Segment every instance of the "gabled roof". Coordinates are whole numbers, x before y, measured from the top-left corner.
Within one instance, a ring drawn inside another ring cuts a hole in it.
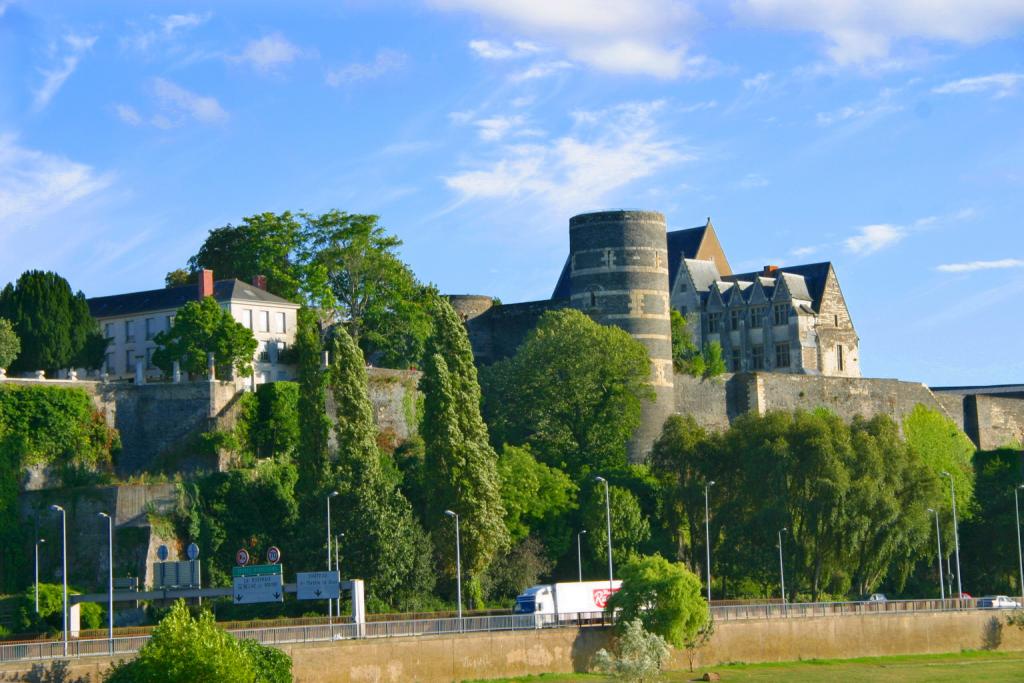
[[[694,259],[702,243],[707,229],[707,225],[693,228],[676,230],[667,233],[667,242],[670,286],[670,290],[674,285],[674,281],[679,271],[680,266],[683,259]]]
[[[817,313],[820,309],[821,299],[829,272],[832,267],[831,261],[819,263],[780,267],[775,273],[776,278],[786,273],[801,276],[804,283],[804,290],[794,290],[795,283],[791,280],[787,280],[787,284],[793,297],[802,299],[805,292]],[[738,280],[751,280],[756,277],[760,278],[763,285],[770,297],[771,286],[767,283],[763,271],[723,276],[722,279],[733,281]],[[773,277],[771,285],[776,284]]]
[[[714,262],[692,259],[683,259],[683,264],[686,268],[694,287],[699,293],[708,290],[713,283],[721,279],[717,268]]]
[[[189,284],[180,286],[87,299],[91,315],[95,318],[101,318],[128,315],[149,311],[176,309],[189,302],[197,299],[198,284]],[[298,308],[297,304],[252,285],[236,279],[215,281],[213,295],[216,301],[223,303],[231,301],[248,301],[287,306]]]
[[[570,284],[570,275],[571,257],[567,257],[551,298],[554,299],[567,299],[571,297]]]

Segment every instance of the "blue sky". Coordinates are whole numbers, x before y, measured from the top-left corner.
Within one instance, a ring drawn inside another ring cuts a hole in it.
[[[420,277],[451,293],[486,293],[508,302],[549,297],[566,254],[568,217],[588,210],[625,207],[664,211],[672,228],[699,226],[710,215],[735,269],[833,260],[859,332],[864,374],[944,384],[1024,382],[1024,306],[1024,4],[1019,0],[738,0],[727,2],[656,0],[427,0],[423,2],[63,2],[0,0],[0,284],[33,267],[56,270],[89,296],[158,287],[166,271],[182,265],[210,229],[261,211],[340,209],[381,214],[383,225],[404,239],[403,255]]]

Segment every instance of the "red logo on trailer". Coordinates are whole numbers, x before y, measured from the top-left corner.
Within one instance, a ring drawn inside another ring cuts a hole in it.
[[[614,592],[618,592],[618,588],[610,589],[612,588],[603,588],[601,589],[594,589],[593,594],[594,602],[596,606],[602,609],[606,607],[608,600]]]

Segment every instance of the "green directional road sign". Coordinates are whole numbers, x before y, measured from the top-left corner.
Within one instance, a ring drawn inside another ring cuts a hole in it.
[[[283,565],[277,564],[267,564],[265,565],[254,565],[238,567],[232,567],[232,577],[256,576],[275,575],[283,575]]]

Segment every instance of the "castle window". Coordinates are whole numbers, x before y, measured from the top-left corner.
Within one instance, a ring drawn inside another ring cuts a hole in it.
[[[775,367],[780,368],[786,368],[790,367],[790,344],[786,342],[775,344]]]
[[[112,339],[114,336],[113,323],[105,323],[104,330],[104,336],[108,339]]]
[[[133,350],[128,348],[125,352],[125,374],[132,372],[133,368]]]
[[[741,351],[737,348],[733,348],[731,352],[731,370],[734,372],[741,372]]]
[[[155,327],[155,318],[146,318],[144,323],[145,327],[145,340],[152,340],[156,334]]]
[[[764,370],[764,347],[761,345],[754,345],[752,348],[752,370]]]
[[[125,341],[130,343],[135,341],[134,324],[134,320],[126,320],[124,324],[125,328]]]
[[[688,285],[684,282],[679,285],[679,290],[682,294],[688,291]]]
[[[709,312],[707,315],[709,333],[717,333],[720,331],[721,313],[717,312]]]
[[[761,329],[763,325],[763,320],[765,313],[765,307],[761,306],[751,308],[751,329]]]
[[[834,315],[834,324],[837,328],[839,325],[838,314]]]
[[[790,307],[788,304],[776,304],[773,309],[773,319],[774,325],[784,325],[788,324]]]
[[[730,330],[736,331],[740,329],[740,323],[743,319],[743,311],[739,309],[734,309],[730,311]]]
[[[596,293],[592,288],[589,292],[590,298],[590,308],[596,308],[597,304]]]
[[[838,371],[844,371],[845,369],[844,349],[842,345],[836,345],[836,363]]]

